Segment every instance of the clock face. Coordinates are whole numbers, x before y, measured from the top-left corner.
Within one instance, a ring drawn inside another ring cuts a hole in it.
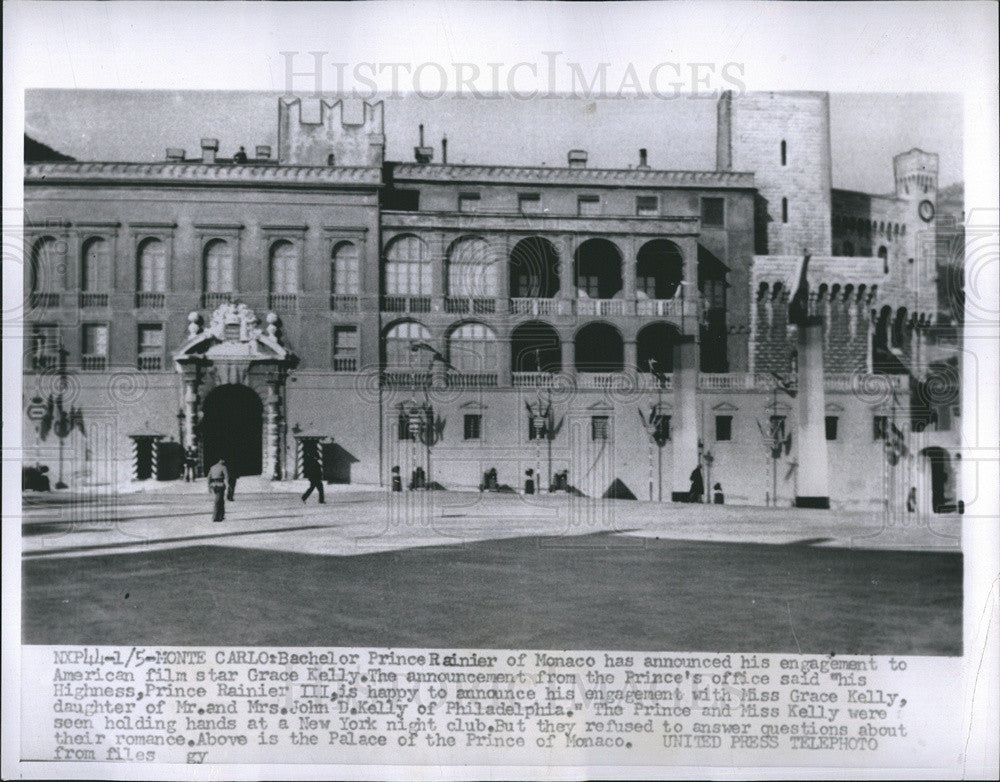
[[[928,200],[924,200],[919,204],[918,211],[919,215],[924,222],[929,222],[933,219],[935,212],[934,205]]]

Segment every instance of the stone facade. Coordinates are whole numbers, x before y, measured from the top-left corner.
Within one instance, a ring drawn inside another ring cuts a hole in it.
[[[88,427],[64,438],[70,481],[121,484],[137,479],[175,477],[180,451],[195,446],[203,463],[234,447],[244,472],[277,481],[297,477],[307,450],[318,453],[329,481],[387,486],[396,467],[408,483],[417,467],[445,488],[475,488],[492,467],[500,482],[520,490],[530,469],[544,488],[562,471],[585,498],[600,498],[620,484],[639,499],[665,499],[687,491],[686,476],[700,463],[708,485],[720,481],[730,502],[788,504],[800,496],[799,474],[827,487],[835,502],[879,506],[894,478],[875,419],[905,419],[912,376],[920,377],[921,329],[932,322],[935,308],[921,297],[911,306],[913,243],[933,156],[909,152],[896,159],[897,194],[885,198],[830,190],[828,102],[825,94],[773,93],[721,99],[716,172],[587,169],[579,154],[563,168],[429,164],[422,146],[416,163],[384,161],[383,104],[365,104],[361,124],[344,125],[341,104],[280,101],[277,159],[265,147],[244,163],[217,159],[215,140],[205,139],[201,161],[174,152],[158,164],[49,162],[26,167],[25,410],[53,398],[81,410]],[[799,405],[780,383],[794,391],[801,347],[797,326],[788,324],[789,298],[797,288],[804,246],[810,250],[808,309],[821,345],[809,358],[825,377],[810,379],[811,439],[816,442],[817,410],[825,405],[827,483],[805,468],[812,455],[797,445]],[[26,460],[53,464],[55,440],[25,414]],[[872,375],[880,339],[900,362],[894,375]],[[792,435],[784,452],[773,453],[774,426]],[[239,420],[251,421],[246,443],[230,433]],[[885,260],[870,252],[882,235],[892,248]]]

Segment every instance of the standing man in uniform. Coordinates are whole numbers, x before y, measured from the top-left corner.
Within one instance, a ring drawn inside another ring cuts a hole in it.
[[[309,487],[301,498],[304,504],[314,489],[318,491],[318,500],[319,504],[325,504],[324,491],[322,483],[322,471],[318,459],[309,455],[304,461],[303,470],[304,477],[309,480]]]
[[[214,493],[214,503],[213,522],[220,522],[224,520],[225,506],[225,494],[228,481],[229,475],[224,459],[220,458],[210,469],[208,475],[208,484],[210,492]]]

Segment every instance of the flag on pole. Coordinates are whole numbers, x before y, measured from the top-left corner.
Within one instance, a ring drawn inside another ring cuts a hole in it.
[[[803,325],[808,315],[808,298],[809,294],[807,273],[810,256],[807,250],[803,256],[797,286],[788,308],[788,323],[798,325]]]

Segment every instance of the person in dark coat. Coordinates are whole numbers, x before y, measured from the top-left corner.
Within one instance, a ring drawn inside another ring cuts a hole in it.
[[[713,498],[714,504],[724,504],[724,494],[720,483],[716,483],[713,488]]]
[[[690,476],[691,485],[689,495],[689,502],[696,503],[702,503],[705,490],[701,466],[699,464],[692,472]]]
[[[314,458],[308,458],[304,460],[303,471],[304,476],[309,482],[309,487],[301,498],[304,504],[314,489],[317,490],[319,504],[325,504],[324,489],[322,482],[322,471],[318,460]]]
[[[234,494],[238,478],[239,477],[235,469],[227,469],[227,498],[230,502],[234,500]]]
[[[208,484],[209,490],[215,495],[213,518],[214,523],[224,521],[226,488],[229,480],[229,472],[224,460],[220,458],[209,470],[208,477]]]

